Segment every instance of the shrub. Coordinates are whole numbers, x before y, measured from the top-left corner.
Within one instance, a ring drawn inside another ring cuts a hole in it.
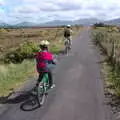
[[[5,55],[4,62],[7,63],[11,63],[9,62],[15,63],[22,62],[24,59],[22,55],[22,53],[21,55],[18,47],[17,49],[16,49],[12,51],[11,51]]]
[[[35,53],[39,51],[39,48],[35,43],[31,42],[25,42],[17,48],[13,50],[12,50],[8,53],[6,55],[4,59],[5,62],[10,63],[10,62],[15,63],[21,62],[25,59],[29,58],[33,58]]]
[[[105,27],[105,24],[103,23],[96,23],[92,26],[95,27]]]
[[[32,58],[33,57],[35,53],[39,51],[39,45],[38,47],[35,43],[31,42],[25,42],[24,44],[20,46],[19,50],[20,54],[24,57],[22,58]]]

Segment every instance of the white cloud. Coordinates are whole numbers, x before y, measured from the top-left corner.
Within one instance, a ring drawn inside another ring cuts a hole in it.
[[[21,0],[22,2],[22,4],[21,5],[17,5],[12,8],[8,16],[11,16],[11,19],[18,20],[16,19],[20,20],[35,21],[42,22],[46,20],[61,19],[73,20],[75,19],[91,17],[102,19],[109,19],[113,18],[120,17],[120,0],[82,0]],[[0,0],[0,4],[2,0]]]
[[[39,7],[32,5],[25,5],[17,7],[14,9],[15,14],[16,13],[21,13],[26,14],[38,12],[40,11]]]
[[[4,5],[5,3],[5,1],[4,0],[0,0],[0,5]]]

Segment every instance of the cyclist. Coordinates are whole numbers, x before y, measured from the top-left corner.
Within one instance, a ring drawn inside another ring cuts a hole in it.
[[[65,41],[68,40],[69,40],[70,47],[71,49],[72,41],[72,37],[71,39],[72,35],[72,32],[71,25],[67,25],[65,29],[64,28],[64,33]]]
[[[37,70],[37,71],[39,74],[39,79],[38,79],[40,83],[40,79],[41,81],[44,74],[45,73],[47,72],[49,77],[49,84],[50,88],[56,87],[55,86],[55,84],[53,84],[53,80],[51,68],[55,66],[52,66],[56,64],[56,63],[52,53],[51,54],[48,50],[48,46],[50,43],[46,40],[42,40],[44,41],[41,41],[40,45],[41,51],[36,54],[35,56],[37,65],[36,64]]]

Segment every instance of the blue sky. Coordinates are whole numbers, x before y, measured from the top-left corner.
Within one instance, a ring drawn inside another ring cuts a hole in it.
[[[38,23],[45,22],[53,20],[73,20],[85,18],[96,18],[104,20],[106,20],[120,17],[120,0],[0,0],[0,21],[1,21],[13,24],[16,23],[24,21],[26,21]]]

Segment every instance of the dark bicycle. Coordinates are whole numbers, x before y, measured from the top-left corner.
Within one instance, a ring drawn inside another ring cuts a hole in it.
[[[67,39],[65,41],[65,51],[66,55],[69,55],[69,53],[71,49],[70,41],[71,40]]]

